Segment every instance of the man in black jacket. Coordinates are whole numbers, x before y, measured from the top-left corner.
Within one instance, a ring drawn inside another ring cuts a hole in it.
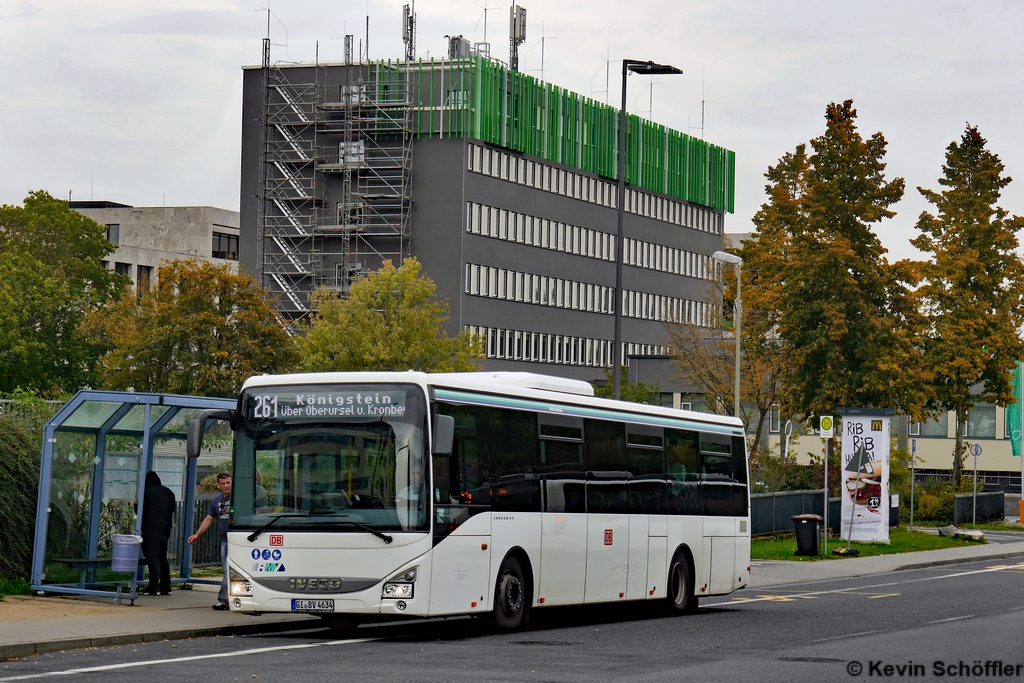
[[[141,547],[149,568],[149,581],[147,595],[169,595],[171,590],[170,571],[167,555],[168,543],[172,527],[176,503],[173,492],[162,484],[157,472],[149,471],[146,475],[141,530],[143,540]]]

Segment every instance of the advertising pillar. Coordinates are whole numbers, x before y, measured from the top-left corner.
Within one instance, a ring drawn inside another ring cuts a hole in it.
[[[890,422],[892,411],[849,408],[844,411],[842,422],[842,485],[841,538],[859,541],[888,542],[889,497],[888,490],[890,443]]]

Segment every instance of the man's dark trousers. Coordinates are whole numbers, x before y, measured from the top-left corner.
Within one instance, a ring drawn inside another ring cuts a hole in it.
[[[149,532],[143,532],[142,551],[146,559],[149,570],[149,582],[148,591],[152,593],[158,592],[167,593],[171,592],[171,580],[169,563],[167,558],[169,535],[156,530]]]

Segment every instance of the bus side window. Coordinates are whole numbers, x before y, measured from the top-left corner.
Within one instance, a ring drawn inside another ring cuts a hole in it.
[[[669,477],[681,482],[685,481],[696,480],[699,474],[698,459],[698,436],[696,432],[667,429],[665,431],[667,464]]]
[[[489,410],[491,481],[490,501],[493,510],[514,511],[541,511],[540,490],[538,474],[539,462],[537,435],[537,419],[534,413],[494,408]]]
[[[699,438],[697,432],[669,429],[665,429],[665,443],[667,492],[666,509],[670,514],[701,514],[702,510],[699,495],[698,481],[700,477],[698,448]]]
[[[451,415],[455,421],[455,429],[453,451],[449,459],[449,499],[439,501],[444,503],[479,504],[489,504],[490,499],[488,449],[488,409],[476,406],[439,404],[439,408],[443,414]]]
[[[538,414],[538,432],[540,452],[540,475],[544,488],[544,510],[548,512],[586,512],[586,496],[585,471],[583,461],[583,419],[549,414]]]

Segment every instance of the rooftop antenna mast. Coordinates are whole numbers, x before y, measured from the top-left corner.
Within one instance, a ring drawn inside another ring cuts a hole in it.
[[[592,74],[591,85],[591,95],[604,93],[606,96],[606,105],[608,105],[610,73],[610,44],[607,48],[606,63]],[[594,86],[593,82],[602,69],[606,71],[606,79],[605,90],[601,91],[594,90]]]
[[[510,68],[514,71],[518,71],[519,67],[519,57],[518,52],[519,46],[525,42],[526,38],[526,9],[518,5],[513,5],[510,9]]]
[[[416,25],[415,2],[414,1],[410,4],[403,5],[402,39],[405,44],[405,57],[406,61],[411,61],[415,60],[416,46],[415,47],[416,35]]]

